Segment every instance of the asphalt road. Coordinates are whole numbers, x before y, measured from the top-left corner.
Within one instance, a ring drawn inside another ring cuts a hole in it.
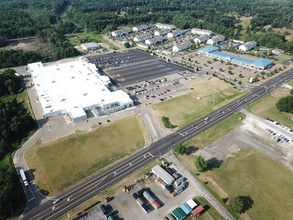
[[[238,111],[276,88],[293,79],[293,68],[279,76],[255,88],[251,92],[216,111],[197,121],[190,125],[183,128],[178,131],[167,136],[153,143],[148,147],[124,160],[120,163],[99,174],[99,175],[76,187],[67,193],[60,196],[62,199],[58,204],[53,205],[52,201],[49,201],[32,210],[24,215],[22,219],[54,219],[66,213],[73,208],[95,195],[102,190],[105,189],[114,183],[122,179],[126,176],[158,157],[171,150],[171,148],[179,143],[182,143],[191,138],[197,135]]]

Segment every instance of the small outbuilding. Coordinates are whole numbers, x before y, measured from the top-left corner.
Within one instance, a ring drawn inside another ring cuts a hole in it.
[[[204,210],[203,206],[200,205],[192,211],[192,214],[195,216],[199,215],[200,213],[204,211]]]
[[[177,208],[176,209],[172,211],[172,215],[174,216],[176,220],[181,220],[185,218],[186,216],[185,212],[179,207]]]
[[[152,172],[157,176],[161,178],[167,185],[171,185],[174,181],[175,180],[173,176],[172,176],[165,170],[161,167],[161,166],[157,165],[152,168]]]
[[[80,45],[83,50],[88,51],[93,51],[98,49],[102,47],[98,44],[94,42],[90,43],[88,43],[82,44]]]
[[[192,199],[189,200],[185,203],[192,209],[194,209],[198,204]]]
[[[189,215],[192,211],[192,209],[185,203],[181,205],[180,208],[184,211],[186,215]]]

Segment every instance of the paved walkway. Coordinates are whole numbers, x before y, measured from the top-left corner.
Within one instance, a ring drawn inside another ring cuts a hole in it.
[[[167,153],[167,155],[168,155],[166,159],[171,162],[175,164],[178,170],[188,179],[190,184],[197,188],[202,194],[205,199],[209,201],[212,206],[226,219],[229,220],[234,220],[234,218],[222,205],[200,182],[200,181],[195,178],[181,163],[172,153]]]

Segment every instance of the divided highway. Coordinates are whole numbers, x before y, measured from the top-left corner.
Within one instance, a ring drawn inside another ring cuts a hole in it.
[[[100,174],[84,183],[74,188],[67,193],[60,196],[61,201],[53,206],[53,201],[49,201],[32,210],[24,214],[23,219],[54,219],[68,212],[72,209],[108,187],[131,173],[147,164],[154,159],[159,157],[172,149],[172,147],[189,139],[197,135],[216,124],[240,110],[276,88],[293,79],[293,69],[292,69],[275,78],[274,78],[260,86],[256,87],[249,93],[223,107],[201,119],[155,142],[146,148],[108,169],[104,171]]]

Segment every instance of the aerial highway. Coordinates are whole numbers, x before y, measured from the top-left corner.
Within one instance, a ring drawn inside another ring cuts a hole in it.
[[[240,98],[213,112],[208,115],[177,131],[151,144],[147,147],[117,164],[102,172],[98,175],[78,186],[72,189],[59,197],[61,200],[55,204],[51,201],[46,202],[24,214],[22,219],[56,219],[57,217],[67,213],[73,208],[77,206],[111,185],[127,176],[134,171],[144,166],[153,160],[161,156],[172,149],[172,147],[189,139],[197,135],[235,113],[285,83],[293,79],[293,69],[288,71],[253,89],[248,93]]]

